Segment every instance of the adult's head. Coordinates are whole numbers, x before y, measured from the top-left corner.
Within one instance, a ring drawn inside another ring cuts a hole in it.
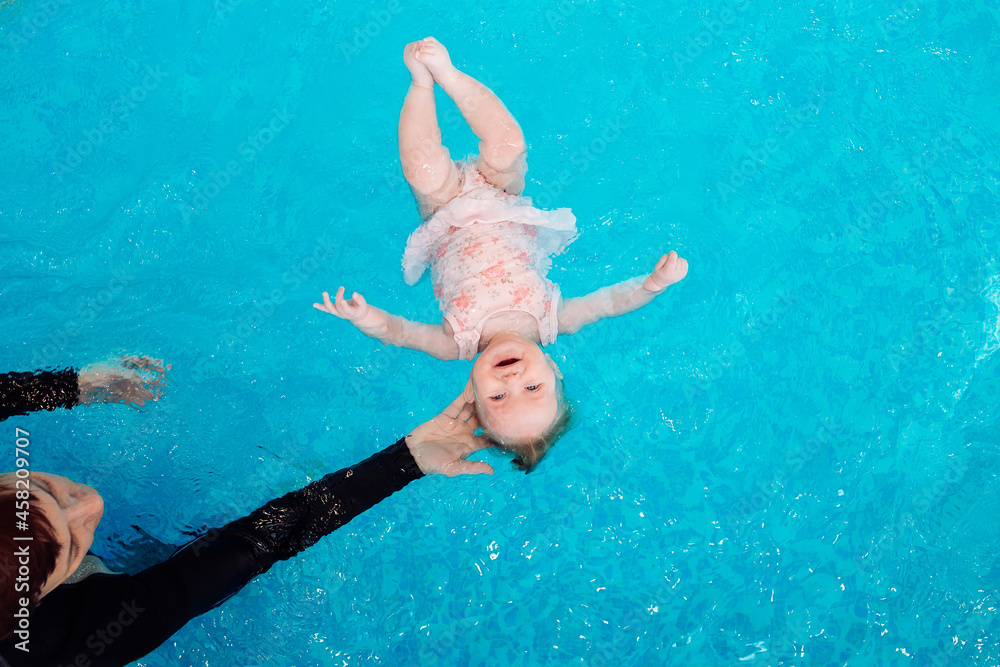
[[[20,598],[27,598],[29,611],[35,607],[40,599],[64,581],[77,569],[93,542],[94,533],[103,515],[103,499],[94,489],[57,475],[31,472],[29,478],[19,478],[13,473],[0,474],[0,608],[10,610],[21,609]],[[12,614],[5,614],[0,621],[0,638],[10,635],[16,627]],[[31,540],[14,540],[13,537],[31,537]]]
[[[485,436],[492,444],[516,454],[514,462],[521,469],[529,472],[567,428],[569,421],[569,410],[564,395],[562,375],[557,366],[538,344],[522,335],[504,333],[494,337],[475,360],[465,394],[466,400],[475,404],[476,413]]]

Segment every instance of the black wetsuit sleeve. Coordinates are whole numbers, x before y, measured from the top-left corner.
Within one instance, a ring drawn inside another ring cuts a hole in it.
[[[72,408],[78,404],[79,391],[77,371],[72,368],[58,371],[44,371],[20,373],[14,372],[0,375],[0,420],[38,410],[54,410],[58,408]]]
[[[171,559],[184,558],[191,565],[207,563],[212,559],[214,549],[224,550],[219,544],[228,539],[241,540],[240,550],[251,554],[253,562],[251,577],[269,569],[275,562],[291,558],[416,479],[423,476],[403,438],[393,445],[354,466],[328,475],[310,485],[269,502],[246,517],[232,522],[217,531],[212,531],[189,545]]]
[[[22,662],[25,655],[13,648],[13,639],[0,641],[0,653],[15,667],[25,664],[71,664],[82,653],[92,666],[128,664],[153,650],[193,618],[217,606],[278,561],[292,557],[422,475],[403,439],[386,449],[353,466],[328,475],[310,485],[269,502],[246,517],[236,520],[195,540],[167,560],[135,575],[93,575],[76,584],[61,586],[44,598],[32,615],[32,638],[46,638],[33,647],[34,660],[42,656],[50,662]],[[125,629],[112,642],[100,638],[110,623]]]

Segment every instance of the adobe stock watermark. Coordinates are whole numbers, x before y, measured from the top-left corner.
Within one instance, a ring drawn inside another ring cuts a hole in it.
[[[418,650],[421,665],[430,664],[434,661],[438,661],[444,664],[458,664],[456,653],[460,647],[466,644],[462,637],[475,630],[477,625],[477,619],[467,617],[464,608],[452,613],[451,623],[447,624],[437,623],[431,626],[438,625],[437,629],[432,629],[426,641],[421,644]]]
[[[82,332],[84,327],[97,319],[133,281],[133,277],[116,270],[107,284],[96,294],[80,302],[75,310],[75,318],[68,321],[61,326],[50,330],[47,336],[47,342],[33,351],[31,364],[33,368],[47,368],[62,357],[62,351]]]
[[[429,157],[441,150],[440,144],[428,138],[424,138],[418,146],[410,151],[405,155],[400,154],[400,164],[402,168],[404,162],[411,164],[417,164],[424,161]],[[407,180],[402,176],[398,170],[389,170],[387,169],[383,171],[383,178],[389,190],[394,193],[401,186],[407,184]]]
[[[769,136],[755,148],[749,148],[732,168],[728,182],[717,181],[716,188],[724,202],[728,202],[729,196],[734,194],[745,185],[756,180],[761,176],[762,168],[770,158],[781,150],[782,142],[791,138],[810,119],[818,115],[824,103],[830,95],[825,88],[818,89],[813,87],[810,92],[819,99],[799,105],[788,115],[781,122],[775,129],[775,133]]]
[[[805,616],[801,615],[786,620],[784,628],[779,632],[773,632],[768,644],[768,652],[773,656],[772,660],[792,661],[796,658],[803,659],[805,645],[811,637],[809,623]],[[768,666],[777,664],[771,661],[767,661]]]
[[[891,351],[888,355],[888,360],[893,369],[898,372],[904,363],[914,358],[919,352],[941,336],[945,328],[952,319],[952,314],[959,311],[975,298],[979,297],[982,289],[979,282],[982,276],[976,273],[966,279],[949,297],[948,301],[938,309],[934,316],[920,320],[916,326],[916,332],[897,346],[901,351]]]
[[[65,176],[81,165],[86,157],[92,154],[118,127],[119,123],[127,119],[140,103],[146,100],[150,92],[156,89],[169,74],[163,71],[159,65],[155,68],[146,66],[141,81],[125,92],[111,105],[109,115],[101,120],[97,126],[83,132],[83,138],[74,145],[65,147],[65,156],[60,160],[55,160],[52,164],[54,175],[61,182]]]
[[[571,0],[560,0],[554,9],[546,9],[545,14],[546,21],[552,29],[556,29],[560,27],[563,22],[574,15],[577,9],[576,3]]]
[[[418,165],[433,157],[442,150],[442,144],[429,138],[424,138],[418,146],[399,156],[401,165]],[[495,96],[492,90],[496,86],[496,81],[492,75],[488,75],[482,82],[484,87],[477,90],[477,94],[465,101],[466,113],[474,113],[485,100]],[[466,121],[457,106],[450,106],[443,112],[439,112],[439,125],[454,130]],[[387,187],[391,192],[395,192],[399,187],[408,183],[398,170],[392,170],[386,169],[382,174]]]
[[[890,16],[877,24],[880,32],[886,40],[891,41],[915,31],[914,23],[922,4],[922,0],[908,0],[902,4],[896,7]]]
[[[626,482],[626,472],[631,458],[625,445],[611,448],[610,458],[602,457],[600,464],[600,471],[593,483],[575,491],[570,495],[563,496],[548,510],[533,509],[532,514],[540,524],[536,539],[539,545],[558,545],[570,534],[586,534],[591,528],[590,522],[583,518],[593,513],[593,508],[587,500],[594,492],[612,490]],[[633,441],[636,423],[622,424],[616,422],[613,427],[613,435],[607,441],[618,443],[628,443]]]
[[[176,204],[176,208],[186,224],[190,222],[193,211],[203,212],[207,209],[211,201],[220,196],[231,184],[235,178],[243,173],[244,167],[253,163],[262,151],[268,147],[296,116],[288,112],[286,108],[280,109],[274,108],[270,119],[247,137],[235,148],[239,159],[230,159],[219,171],[210,171],[207,179],[199,186],[191,189],[189,203],[185,205],[181,203]]]
[[[534,513],[536,520],[544,520],[544,524],[539,530],[534,540],[541,546],[558,545],[564,541],[566,534],[585,534],[590,527],[584,525],[583,516],[590,512],[592,508],[577,493],[560,502],[558,511],[552,511],[544,514]]]
[[[577,177],[587,172],[591,165],[619,139],[628,125],[624,118],[619,114],[603,123],[598,134],[585,145],[573,151],[567,159],[572,169],[563,169],[556,176],[555,180],[542,183],[543,193],[531,197],[538,207],[547,209],[555,205],[555,198],[559,196],[565,188],[574,182]]]
[[[354,28],[353,38],[348,42],[341,42],[338,47],[346,63],[350,63],[363,52],[403,10],[400,0],[389,0],[383,9],[366,12],[367,22]]]
[[[659,639],[666,620],[660,621],[660,606],[664,607],[678,596],[677,580],[671,581],[665,571],[655,584],[651,582],[639,592],[633,592],[627,596],[615,592],[615,586],[604,592],[611,596],[612,606],[619,611],[615,618],[608,618],[611,635],[610,639],[596,634],[592,649],[584,656],[584,664],[590,667],[610,667],[626,664],[654,664],[655,661],[632,663],[636,656],[645,654],[653,646],[644,642],[648,637]],[[636,576],[640,568],[636,567],[632,576]]]
[[[359,373],[354,373],[342,385],[343,396],[345,400],[351,400],[366,405],[370,405],[379,398],[373,388],[375,380]],[[404,348],[393,345],[386,345],[378,348],[378,352],[371,369],[381,377],[403,353]]]
[[[913,528],[916,518],[925,515],[951,492],[960,489],[960,485],[969,469],[968,462],[958,457],[951,457],[950,463],[944,474],[925,484],[912,497],[909,511],[902,514],[891,530],[879,534],[873,539],[868,551],[853,558],[851,562],[857,573],[870,574],[877,572],[879,564],[885,559],[891,557],[896,551],[898,542],[904,538],[907,533],[919,529]],[[904,588],[901,583],[890,578],[886,583],[887,590],[895,596],[902,594]],[[942,596],[947,596],[949,591],[938,589],[938,579],[932,578],[922,582]]]
[[[22,18],[20,27],[8,36],[8,44],[15,53],[20,51],[32,39],[37,35],[39,30],[46,28],[64,5],[68,4],[69,0],[42,0],[35,11],[28,16]]]
[[[962,619],[944,639],[947,643],[945,647],[937,647],[929,650],[924,654],[920,656],[923,661],[919,663],[933,667],[948,667],[959,664],[963,665],[974,664],[965,660],[971,660],[971,656],[963,656],[963,651],[968,645],[977,646],[972,638],[995,630],[995,622],[998,616],[997,607],[1000,602],[991,593],[985,600],[978,605],[979,609],[975,611],[963,613]]]
[[[878,219],[883,217],[911,187],[923,187],[930,186],[929,173],[932,167],[962,138],[963,134],[958,134],[950,127],[938,132],[931,141],[929,151],[904,164],[899,175],[894,179],[888,190],[878,191],[874,199],[857,216],[853,222],[849,222],[845,229],[845,233],[850,236],[857,236],[870,230]]]
[[[245,314],[239,317],[233,333],[225,333],[222,340],[228,349],[246,343],[250,336],[274,315],[278,307],[286,302],[289,296],[299,290],[324,264],[336,260],[340,255],[341,246],[332,235],[315,238],[315,244],[310,252],[292,263],[282,274],[282,283],[284,289],[276,288],[265,298],[254,303]]]
[[[736,340],[729,348],[713,356],[704,372],[703,376],[694,382],[686,382],[681,389],[689,403],[702,396],[725,374],[726,370],[736,361],[746,355],[747,347],[741,340]],[[757,343],[799,299],[796,295],[782,291],[777,293],[769,309],[760,315],[743,335],[747,338],[750,343]]]
[[[14,598],[17,611],[9,612],[15,620],[12,624],[14,628],[13,633],[20,640],[14,644],[15,648],[26,653],[30,653],[31,629],[31,592],[39,587],[37,582],[32,582],[32,546],[33,538],[28,532],[35,520],[31,517],[31,483],[30,470],[33,451],[31,447],[30,432],[15,426],[15,438],[14,461],[17,469],[13,483],[14,489],[14,527],[23,533],[10,536],[15,543],[13,553],[10,559],[4,558],[5,567],[2,578],[4,585],[9,584],[8,579],[16,573],[13,584],[14,591],[23,595]]]
[[[465,101],[466,109],[466,113],[474,113],[484,101],[489,100],[493,97],[497,97],[495,90],[500,82],[495,77],[493,74],[487,74],[480,82],[484,87],[477,89],[476,94]],[[466,122],[464,117],[457,105],[446,106],[445,111],[440,115],[444,126],[452,130],[457,129]]]
[[[726,513],[725,523],[733,530],[757,512],[769,506],[774,498],[818,453],[828,446],[842,429],[842,425],[824,421],[816,430],[814,435],[804,442],[799,444],[785,456],[782,467],[776,470],[767,482],[761,481],[756,482],[756,491],[732,506],[732,510]]]
[[[137,605],[135,598],[130,601],[122,601],[120,605],[120,611],[107,623],[105,627],[97,630],[85,639],[84,644],[89,650],[79,653],[69,665],[76,667],[90,667],[93,663],[91,658],[99,658],[126,633],[127,629],[133,624],[146,609]]]
[[[429,138],[424,138],[416,148],[400,154],[400,164],[419,164],[432,157],[442,150],[442,144]],[[439,112],[439,126],[444,126],[453,130],[458,128],[464,122],[464,118],[456,106],[450,106],[443,112]],[[476,95],[467,102],[467,108],[470,112],[474,112],[486,97],[493,95],[491,88],[496,84],[491,74],[484,82],[485,89],[478,89]],[[383,177],[389,190],[394,192],[407,182],[398,170],[387,170],[383,171]]]
[[[745,0],[732,9],[724,8],[716,15],[702,20],[703,29],[696,34],[688,36],[684,41],[683,50],[674,51],[673,60],[678,73],[682,73],[685,67],[691,64],[709,48],[721,37],[728,27],[735,23],[738,13],[751,6],[750,0]]]
[[[623,664],[625,660],[634,658],[644,648],[641,643],[642,638],[653,632],[653,616],[656,612],[632,601],[624,600],[618,606],[622,613],[613,620],[615,630],[610,640],[597,641],[587,654],[584,664],[590,667],[616,667]],[[667,599],[661,592],[657,597],[660,605]],[[666,597],[672,597],[672,592],[667,589],[671,595]]]
[[[217,18],[220,20],[225,20],[228,14],[235,10],[239,6],[243,4],[244,0],[215,0],[213,6],[215,10]]]

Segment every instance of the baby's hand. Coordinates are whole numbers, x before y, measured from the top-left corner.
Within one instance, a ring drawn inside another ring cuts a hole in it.
[[[363,319],[370,309],[365,299],[360,294],[355,292],[350,300],[345,300],[344,295],[345,289],[342,285],[338,290],[335,297],[335,302],[332,302],[328,292],[323,292],[324,304],[314,303],[314,307],[318,309],[355,323]]]
[[[658,292],[681,280],[686,276],[688,269],[688,262],[684,259],[679,257],[675,251],[670,251],[670,253],[661,257],[657,263],[653,271],[647,278],[643,286],[647,291]]]

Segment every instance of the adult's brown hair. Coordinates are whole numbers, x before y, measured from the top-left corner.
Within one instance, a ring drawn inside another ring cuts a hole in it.
[[[0,616],[0,639],[6,638],[18,629],[22,620],[14,615],[24,609],[28,613],[37,606],[43,586],[55,569],[61,547],[51,524],[38,509],[38,498],[26,489],[19,489],[10,483],[0,483],[0,609],[5,610]],[[14,536],[32,538],[29,540],[15,540]],[[28,605],[20,604],[25,599]],[[27,499],[27,509],[24,503]]]

